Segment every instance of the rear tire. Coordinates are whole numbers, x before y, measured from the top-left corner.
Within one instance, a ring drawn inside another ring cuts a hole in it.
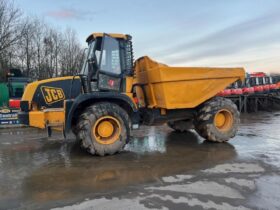
[[[209,141],[216,142],[225,142],[234,137],[237,133],[238,127],[240,120],[240,114],[236,106],[231,100],[223,98],[218,97],[210,100],[205,103],[201,106],[200,106],[196,117],[194,121],[195,129],[199,135]]]
[[[185,132],[189,131],[189,130],[194,128],[193,124],[193,120],[180,120],[178,121],[171,121],[167,123],[168,126],[177,132]]]
[[[107,155],[112,155],[116,153],[121,151],[129,140],[130,134],[130,120],[128,114],[122,108],[115,104],[109,103],[97,103],[87,108],[85,112],[80,115],[78,122],[76,131],[77,133],[77,137],[81,143],[81,147],[87,150],[90,154],[102,156]]]

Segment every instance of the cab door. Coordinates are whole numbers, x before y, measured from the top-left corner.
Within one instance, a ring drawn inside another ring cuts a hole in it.
[[[103,38],[102,44],[102,48],[99,60],[99,71],[98,86],[99,90],[108,91],[121,91],[122,73],[121,67],[120,52],[120,48],[119,41],[116,39],[106,34],[105,34]]]

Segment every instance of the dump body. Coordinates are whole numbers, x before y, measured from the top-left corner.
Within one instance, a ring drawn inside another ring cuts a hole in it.
[[[194,67],[170,67],[166,65],[158,63],[146,56],[137,60],[135,66],[135,74],[134,85],[142,88],[146,99],[145,102],[143,97],[139,97],[140,103],[145,103],[148,108],[162,108],[169,109],[192,108],[196,107],[207,100],[215,96],[220,91],[224,89],[232,83],[238,80],[243,80],[245,76],[245,72],[243,68],[216,68]]]

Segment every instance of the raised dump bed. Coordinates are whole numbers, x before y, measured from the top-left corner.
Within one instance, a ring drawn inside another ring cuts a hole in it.
[[[134,84],[137,89],[137,94],[140,103],[150,108],[163,108],[167,109],[190,108],[196,107],[202,103],[216,95],[220,91],[224,89],[233,82],[244,79],[245,72],[243,68],[216,68],[194,67],[170,67],[166,65],[158,63],[146,56],[138,59],[135,65],[135,80]]]

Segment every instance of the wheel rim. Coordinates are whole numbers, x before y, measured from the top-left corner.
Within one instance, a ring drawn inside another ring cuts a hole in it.
[[[223,110],[218,111],[215,116],[214,121],[215,127],[219,130],[223,132],[225,132],[231,129],[233,125],[233,116],[231,112],[227,110],[223,109]]]
[[[97,120],[92,129],[92,131],[93,135],[98,143],[106,145],[115,143],[119,138],[120,136],[121,130],[121,126],[119,122],[119,120],[114,117],[110,116],[103,116]]]

